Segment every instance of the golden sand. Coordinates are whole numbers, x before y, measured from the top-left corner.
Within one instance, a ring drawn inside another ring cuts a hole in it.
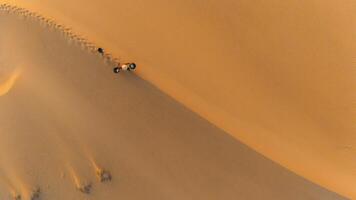
[[[91,38],[91,42],[81,39],[79,50],[93,54],[94,43],[102,45],[108,53],[105,60],[106,64],[117,61],[136,61],[139,65],[137,74],[237,139],[297,174],[334,191],[349,197],[355,197],[355,124],[354,92],[355,80],[355,29],[352,25],[355,20],[355,6],[352,1],[267,1],[211,1],[207,3],[167,2],[159,0],[149,2],[127,1],[90,1],[78,0],[71,4],[60,1],[15,1],[8,1],[42,14],[48,18],[31,14],[36,20],[40,19],[47,33],[34,29],[33,38],[21,35],[15,27],[2,34],[2,55],[6,49],[8,66],[15,66],[28,62],[26,76],[20,76],[12,87],[2,87],[7,93],[0,100],[6,102],[1,120],[19,120],[15,115],[9,119],[5,117],[8,113],[23,113],[12,102],[10,94],[22,85],[26,101],[28,92],[40,101],[24,107],[31,113],[53,112],[52,117],[40,113],[34,122],[43,118],[54,118],[44,129],[50,130],[52,139],[61,148],[57,151],[64,155],[54,160],[77,160],[80,166],[85,162],[80,159],[92,146],[82,139],[95,137],[77,133],[77,129],[91,132],[83,125],[95,120],[91,116],[97,116],[97,112],[104,112],[97,108],[95,97],[85,93],[91,90],[103,98],[103,108],[112,109],[118,104],[107,100],[115,96],[83,77],[80,70],[72,77],[69,72],[79,68],[69,62],[59,66],[60,60],[78,60],[78,50],[64,58],[63,54],[73,47],[64,47],[62,43],[74,44],[80,38]],[[177,199],[193,197],[199,198],[202,194],[193,192],[184,196],[182,191],[173,190],[168,184],[165,188],[160,182],[157,191],[166,191],[169,197],[174,193]],[[265,180],[256,188],[264,188],[271,198],[276,196],[275,189],[267,188]],[[107,113],[107,118],[124,126],[123,130],[128,130],[121,118]],[[47,39],[58,28],[62,30],[57,39]],[[213,191],[217,198],[223,189],[216,184]],[[62,25],[50,23],[54,20],[73,28],[77,34]],[[27,32],[36,23],[31,21],[21,33]],[[161,130],[140,123],[139,127],[150,130]],[[120,84],[131,83],[133,78],[124,77]],[[10,20],[2,22],[4,27],[11,27],[14,22]],[[101,121],[109,132],[116,127]],[[146,95],[131,93],[133,97],[147,99]],[[230,187],[225,194],[231,198],[235,195]],[[192,132],[198,132],[200,124],[190,127]],[[130,108],[135,107],[131,99],[125,97]],[[53,54],[41,54],[49,49],[56,49]],[[79,86],[69,85],[63,77],[68,76],[70,82]],[[80,110],[86,113],[85,118],[73,110]],[[185,191],[195,191],[193,186],[186,186]],[[227,161],[221,158],[219,166],[225,166]],[[232,151],[237,159],[242,159],[238,152]],[[187,120],[181,120],[181,126],[187,126]],[[0,131],[13,132],[5,126]],[[48,107],[44,109],[33,109],[40,105]],[[121,113],[127,114],[128,108],[122,108]],[[145,109],[156,110],[148,104]],[[171,130],[165,123],[159,125]],[[241,172],[235,171],[237,177],[241,177]],[[218,185],[229,185],[224,176],[225,182]],[[12,81],[0,82],[5,86]],[[142,118],[158,117],[154,114]],[[180,182],[187,184],[183,176]],[[58,192],[52,195],[60,199]],[[62,66],[67,70],[58,72]],[[63,93],[65,98],[55,96]],[[66,134],[62,135],[60,130],[65,130]],[[73,147],[78,154],[72,153]],[[160,112],[159,116],[168,115]],[[148,173],[141,168],[141,173]],[[103,86],[109,82],[102,81]],[[135,85],[142,90],[143,86]],[[92,66],[86,62],[84,66]]]

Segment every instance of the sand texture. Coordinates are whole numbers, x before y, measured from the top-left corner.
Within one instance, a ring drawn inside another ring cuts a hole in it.
[[[0,138],[0,199],[63,200],[100,199],[140,199],[153,200],[164,199],[191,200],[204,199],[210,200],[261,199],[342,199],[344,198],[310,182],[257,153],[214,125],[202,118],[133,73],[127,72],[117,75],[112,72],[113,61],[93,51],[94,47],[87,42],[66,32],[63,28],[31,14],[20,15],[16,13],[0,11]]]
[[[354,0],[234,0],[198,0],[194,1],[182,0],[155,0],[151,1],[135,0],[102,0],[98,1],[78,0],[1,0],[9,3],[23,7],[41,14],[73,29],[75,33],[103,47],[113,55],[124,61],[135,61],[140,66],[136,73],[185,106],[263,155],[305,178],[350,197],[356,198],[356,125],[355,89],[356,85],[356,36],[356,4]]]

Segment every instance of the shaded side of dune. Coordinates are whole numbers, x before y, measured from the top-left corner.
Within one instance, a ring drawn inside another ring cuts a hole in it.
[[[12,194],[20,194],[28,198],[40,187],[42,199],[86,199],[89,194],[95,199],[180,199],[230,200],[237,199],[342,199],[342,197],[310,182],[294,174],[262,156],[233,138],[220,129],[198,116],[132,73],[124,73],[117,75],[112,72],[112,65],[104,60],[101,55],[94,53],[74,40],[70,40],[55,28],[40,23],[35,19],[0,13],[0,59],[1,67],[7,69],[3,75],[4,80],[17,70],[22,71],[8,92],[0,98],[0,198],[6,198]],[[96,176],[97,169],[109,170],[113,179],[109,182],[101,183]],[[88,194],[80,193],[81,188]]]

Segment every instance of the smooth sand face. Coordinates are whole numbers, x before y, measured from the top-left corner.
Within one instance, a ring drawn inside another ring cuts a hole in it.
[[[104,63],[100,55],[91,53],[74,41],[64,37],[61,33],[31,19],[20,19],[10,14],[0,14],[0,43],[1,67],[6,66],[8,73],[3,73],[5,84],[16,70],[22,71],[5,94],[0,97],[0,199],[7,199],[11,193],[20,194],[27,200],[38,191],[41,199],[61,200],[100,199],[173,199],[181,200],[198,199],[216,200],[255,199],[341,199],[343,198],[309,182],[265,158],[239,142],[212,124],[201,118],[132,73],[114,74],[110,65]],[[113,178],[101,184],[95,174],[100,169],[108,170]],[[82,193],[75,188],[78,187],[89,194]]]
[[[269,1],[255,0],[172,1],[156,0],[151,1],[133,0],[104,0],[98,1],[78,0],[74,1],[56,0],[13,0],[5,2],[11,2],[41,13],[73,28],[79,33],[101,45],[126,61],[136,61],[139,65],[138,74],[189,108],[262,154],[304,177],[342,194],[356,198],[356,191],[355,187],[356,173],[355,143],[356,139],[355,116],[355,54],[356,50],[355,23],[356,6],[353,0],[338,1],[334,0],[273,0]]]

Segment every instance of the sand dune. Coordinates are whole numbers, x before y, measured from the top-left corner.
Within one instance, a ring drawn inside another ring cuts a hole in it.
[[[259,154],[166,95],[134,73],[122,73],[117,75],[112,72],[112,62],[101,55],[94,52],[91,45],[86,45],[49,23],[39,23],[38,17],[31,15],[25,18],[6,12],[0,12],[0,53],[1,67],[7,70],[2,74],[4,82],[0,82],[2,88],[7,88],[0,98],[0,199],[8,199],[12,196],[18,199],[58,199],[62,200],[99,199],[212,199],[216,200],[243,199],[343,199],[339,195],[322,188],[298,176]],[[16,81],[12,73],[17,70],[21,70],[20,74],[16,74]]]
[[[356,130],[355,123],[355,54],[356,50],[355,23],[356,4],[353,0],[338,1],[334,0],[269,0],[234,1],[220,0],[204,1],[124,0],[117,1],[107,0],[96,1],[78,0],[74,1],[52,0],[2,0],[30,9],[73,28],[78,35],[82,35],[101,45],[124,61],[135,61],[140,65],[137,74],[192,110],[255,150],[305,178],[345,195],[356,198],[355,182],[356,178],[355,141]]]

